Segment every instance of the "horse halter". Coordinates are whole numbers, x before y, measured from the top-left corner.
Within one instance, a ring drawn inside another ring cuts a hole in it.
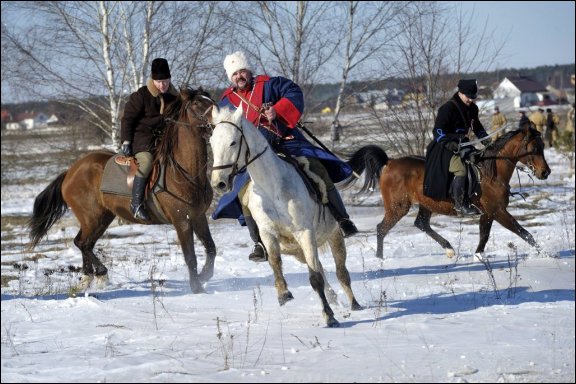
[[[537,155],[539,150],[539,146],[544,144],[541,142],[536,144],[531,151],[527,149],[530,142],[541,139],[541,135],[539,134],[527,135],[522,138],[521,144],[518,148],[515,154],[515,158],[519,160],[520,159],[529,156],[528,160],[525,164],[532,172],[534,175],[535,171],[535,167],[532,161],[532,156]],[[518,154],[523,148],[524,152],[520,154]]]
[[[268,146],[261,152],[251,159],[250,158],[250,149],[247,142],[242,128],[233,122],[224,120],[225,121],[221,121],[214,125],[214,131],[219,124],[229,124],[235,127],[240,132],[241,136],[240,144],[237,155],[236,159],[233,163],[221,165],[216,165],[211,168],[214,170],[220,170],[230,168],[232,168],[232,171],[229,177],[229,182],[239,173],[244,171],[247,167],[247,166],[253,162],[261,156],[268,150]],[[240,158],[242,146],[245,141],[247,150],[246,149],[244,164],[241,168],[238,168],[238,162]]]
[[[191,112],[194,118],[202,122],[201,127],[205,127],[207,132],[202,135],[204,139],[208,140],[212,133],[214,126],[211,124],[206,116],[209,111],[216,105],[216,102],[210,98],[204,95],[199,95],[199,97],[209,101],[211,104],[204,112],[200,114],[190,108],[192,101],[189,99],[183,109],[187,112]],[[170,122],[176,125],[181,125],[190,127],[194,124],[191,123],[178,121],[171,118],[166,118],[166,121]]]

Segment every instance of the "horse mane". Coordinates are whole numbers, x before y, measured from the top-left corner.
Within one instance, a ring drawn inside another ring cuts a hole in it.
[[[174,101],[167,105],[165,115],[165,126],[156,149],[156,161],[164,164],[168,161],[173,163],[173,152],[177,145],[177,134],[178,124],[188,124],[187,119],[187,108],[196,97],[206,96],[210,98],[209,94],[200,87],[197,89],[188,88],[180,89],[179,95]]]
[[[481,168],[484,172],[486,176],[492,179],[496,176],[496,161],[498,157],[498,153],[503,149],[507,142],[517,135],[525,131],[527,127],[524,125],[523,127],[507,132],[487,147],[484,151],[482,158]],[[535,127],[532,123],[525,123],[529,125],[529,136],[541,136],[540,132]]]

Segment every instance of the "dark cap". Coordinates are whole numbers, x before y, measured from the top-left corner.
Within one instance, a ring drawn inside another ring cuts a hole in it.
[[[167,60],[163,58],[157,58],[152,61],[151,70],[151,78],[154,80],[161,80],[170,79],[171,77],[169,66]]]
[[[458,82],[458,91],[462,93],[471,99],[476,99],[478,90],[477,83],[476,79],[471,79],[465,80],[463,79]]]

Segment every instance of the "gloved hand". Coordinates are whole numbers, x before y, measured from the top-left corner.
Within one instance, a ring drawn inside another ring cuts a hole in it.
[[[462,160],[467,160],[471,162],[475,162],[475,148],[472,146],[466,146],[461,148],[460,149],[458,153],[458,154]]]
[[[457,142],[453,141],[449,141],[445,144],[445,148],[455,153],[457,153],[459,149],[458,148],[459,146]]]
[[[125,156],[129,156],[129,157],[133,156],[133,154],[132,145],[130,141],[124,141],[122,144],[121,149],[121,153]]]
[[[483,138],[481,142],[482,142],[482,143],[485,147],[489,146],[492,142],[492,138],[490,137],[487,137]]]

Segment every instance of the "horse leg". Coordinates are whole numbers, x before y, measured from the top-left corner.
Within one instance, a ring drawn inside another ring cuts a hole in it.
[[[261,231],[260,234],[262,240],[266,248],[268,255],[268,261],[273,271],[278,298],[279,303],[281,306],[294,298],[292,294],[288,289],[286,281],[283,275],[282,266],[282,260],[280,254],[280,247],[276,239],[272,237],[268,234]]]
[[[188,270],[189,274],[189,284],[193,294],[204,293],[205,291],[199,278],[197,268],[197,260],[194,245],[194,233],[190,222],[186,220],[182,220],[173,223],[177,233]]]
[[[337,294],[335,292],[329,283],[326,277],[324,268],[319,259],[319,263],[321,267],[320,271],[322,275],[324,282],[324,287],[325,285],[324,291],[328,301],[331,305],[335,305],[338,304]]]
[[[347,255],[346,251],[345,242],[339,230],[338,232],[334,232],[334,234],[330,240],[329,243],[333,257],[335,262],[337,277],[350,302],[352,310],[362,310],[363,308],[357,301],[353,293],[351,286],[351,281],[349,273],[346,266],[346,259]]]
[[[385,209],[385,214],[383,220],[377,226],[377,246],[376,257],[382,259],[383,259],[383,244],[384,238],[391,229],[396,225],[398,221],[408,213],[410,205],[398,204],[397,208],[398,210],[397,212],[393,212]]]
[[[479,224],[480,238],[475,254],[476,257],[482,261],[484,259],[484,255],[485,246],[489,238],[490,233],[493,222],[494,219],[485,214],[481,215]]]
[[[334,314],[330,306],[324,293],[324,287],[325,283],[321,273],[316,271],[309,267],[309,280],[312,287],[316,292],[321,299],[323,311],[322,310],[324,320],[326,321],[327,326],[331,328],[339,326],[339,322],[335,319]]]
[[[430,219],[432,215],[431,211],[421,206],[419,209],[417,217],[414,224],[417,228],[424,232],[430,237],[440,244],[449,258],[454,258],[455,252],[449,241],[444,238],[431,228],[430,223]]]
[[[102,236],[115,217],[113,213],[107,210],[102,210],[102,214],[89,218],[87,216],[77,217],[80,223],[80,229],[73,242],[82,253],[83,267],[83,274],[89,276],[93,275],[98,276],[103,276],[107,274],[107,269],[93,252],[93,249],[97,240]],[[75,210],[75,213],[80,211]]]
[[[542,253],[542,249],[536,242],[532,235],[526,230],[505,210],[499,210],[495,216],[495,220],[503,226],[520,237],[537,250],[538,254]]]
[[[324,291],[325,287],[325,282],[321,272],[322,267],[319,261],[316,239],[314,232],[309,230],[301,232],[300,236],[296,236],[304,254],[309,271],[309,278],[310,284],[321,300],[323,310],[322,313],[328,327],[335,327],[339,326],[339,322],[335,319],[334,314],[329,304]]]
[[[214,273],[214,268],[216,253],[216,247],[211,235],[206,217],[204,214],[200,214],[193,225],[195,234],[202,243],[204,247],[206,258],[204,265],[200,274],[199,275],[200,282],[204,283],[211,279]]]

